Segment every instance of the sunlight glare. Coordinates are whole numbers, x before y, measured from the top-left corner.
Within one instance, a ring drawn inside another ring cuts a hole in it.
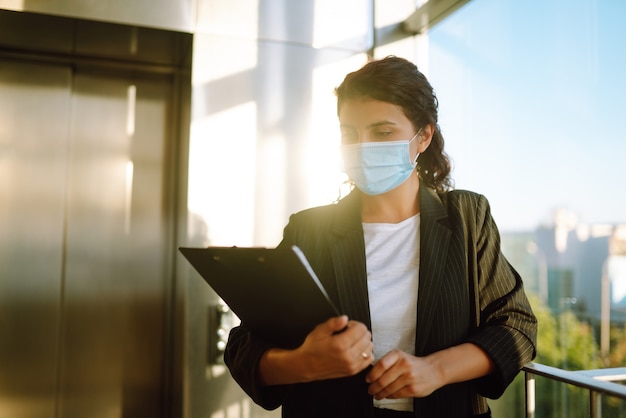
[[[362,0],[345,0],[341,1],[331,0],[316,0],[314,13],[313,44],[313,48],[320,48],[332,46],[351,45],[365,38],[370,30],[367,24],[370,20],[367,15],[370,12],[367,7],[362,7]],[[361,15],[355,16],[356,12]]]
[[[611,285],[611,302],[614,304],[622,304],[626,303],[626,256],[622,255],[610,256],[608,260],[608,273]]]
[[[211,51],[211,53],[194,54],[193,61],[193,65],[192,82],[194,86],[198,86],[235,76],[253,70],[257,65],[257,44],[248,40],[225,38],[206,35],[201,33],[194,36],[195,49],[199,51]]]
[[[192,124],[190,141],[189,162],[188,211],[203,220],[208,228],[208,242],[212,245],[251,245],[253,240],[253,224],[255,203],[256,139],[256,104],[249,102],[198,120]],[[247,121],[244,125],[240,121]],[[194,231],[189,231],[192,236]]]
[[[307,175],[308,205],[313,206],[331,203],[339,197],[341,185],[348,179],[340,169],[340,156],[339,149],[340,143],[339,126],[336,113],[336,98],[333,91],[342,81],[345,75],[361,67],[367,59],[365,54],[359,54],[344,60],[315,68],[312,83],[312,107],[310,136],[307,145]]]
[[[0,0],[0,9],[5,9],[17,11],[24,11],[24,0]]]

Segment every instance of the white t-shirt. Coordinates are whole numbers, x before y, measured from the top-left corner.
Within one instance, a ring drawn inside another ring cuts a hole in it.
[[[415,352],[415,334],[417,319],[417,304],[419,277],[419,236],[420,216],[419,214],[395,224],[383,223],[363,223],[365,245],[368,288],[374,347],[374,356],[377,360],[394,348],[411,354]],[[413,411],[413,398],[373,400],[376,407],[407,411]]]

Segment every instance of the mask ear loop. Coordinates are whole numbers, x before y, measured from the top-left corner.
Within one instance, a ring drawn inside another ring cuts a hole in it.
[[[420,134],[423,128],[420,128],[417,132],[409,141],[409,146],[413,140]],[[419,156],[422,153],[417,152],[417,154],[414,160],[414,164],[417,164],[417,160]]]

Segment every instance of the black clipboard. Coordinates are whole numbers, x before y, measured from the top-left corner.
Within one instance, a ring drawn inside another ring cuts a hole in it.
[[[179,250],[203,278],[241,320],[248,329],[280,347],[287,348],[296,348],[303,342],[307,334],[317,325],[332,317],[341,315],[339,311],[333,303],[301,250],[296,245],[289,248],[231,247],[216,247],[200,248],[180,247]]]

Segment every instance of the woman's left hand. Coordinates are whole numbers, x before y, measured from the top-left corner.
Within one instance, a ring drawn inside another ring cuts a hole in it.
[[[369,384],[369,393],[377,399],[390,398],[390,399],[410,397],[426,397],[444,385],[442,372],[425,357],[417,357],[398,350],[393,350],[379,359],[367,375],[366,380]]]
[[[473,343],[464,343],[431,354],[425,357],[417,357],[398,350],[391,351],[378,360],[367,375],[366,380],[369,385],[369,393],[377,399],[392,398],[414,397],[418,398],[428,396],[436,390],[448,384],[467,381],[487,375],[496,371],[496,366],[486,352]]]

